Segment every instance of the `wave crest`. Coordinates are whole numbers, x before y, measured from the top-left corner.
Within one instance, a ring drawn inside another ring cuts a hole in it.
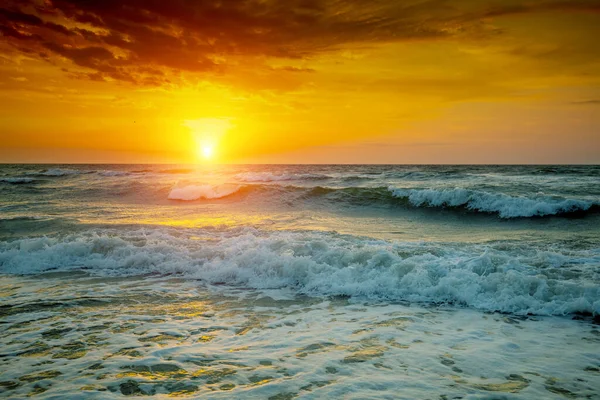
[[[229,196],[239,191],[241,187],[237,185],[223,184],[225,185],[218,185],[214,186],[210,185],[190,185],[183,187],[173,188],[169,194],[168,199],[175,200],[190,201],[202,199],[217,199]]]
[[[261,232],[248,227],[229,231],[194,230],[188,234],[179,230],[161,229],[94,231],[62,237],[46,237],[0,242],[0,273],[35,274],[50,270],[64,271],[85,269],[94,274],[108,276],[126,276],[150,274],[174,274],[211,283],[246,286],[257,289],[291,288],[299,293],[316,296],[344,295],[377,300],[458,304],[488,311],[561,315],[577,312],[600,313],[600,286],[594,276],[594,267],[600,260],[600,249],[549,249],[518,243],[472,244],[422,242],[391,242],[325,233],[277,232]]]
[[[389,189],[395,197],[408,199],[410,204],[417,207],[463,207],[469,210],[488,213],[494,213],[503,218],[539,217],[589,211],[595,204],[590,201],[571,199],[544,197],[531,198],[519,196],[510,196],[505,194],[471,190],[457,188],[453,189],[398,189],[391,187]]]

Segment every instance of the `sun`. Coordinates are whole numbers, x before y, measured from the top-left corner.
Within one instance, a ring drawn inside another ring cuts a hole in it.
[[[211,118],[202,118],[194,120],[187,120],[183,121],[183,125],[189,128],[191,136],[196,146],[196,156],[199,161],[201,160],[208,161],[216,157],[216,149],[218,144],[221,144],[223,137],[231,127],[231,123],[227,119]]]
[[[214,146],[212,145],[204,144],[206,145],[202,145],[200,150],[201,156],[205,159],[209,159],[213,157],[214,151]]]

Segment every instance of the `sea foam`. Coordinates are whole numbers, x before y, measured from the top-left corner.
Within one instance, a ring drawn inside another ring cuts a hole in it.
[[[447,189],[401,189],[392,187],[388,188],[396,198],[406,198],[415,207],[463,207],[469,210],[490,213],[495,213],[502,218],[512,218],[557,215],[589,210],[595,203],[590,201],[543,196],[532,198],[521,196],[510,196],[505,194],[457,188]]]
[[[517,243],[462,244],[426,242],[392,242],[326,233],[290,232],[266,232],[248,228],[227,231],[154,229],[93,231],[61,237],[30,238],[0,243],[0,272],[12,274],[35,274],[51,270],[66,271],[83,269],[100,276],[126,276],[150,274],[173,274],[206,282],[262,289],[288,288],[302,294],[317,296],[342,295],[374,300],[456,304],[487,311],[497,311],[521,314],[563,315],[577,312],[600,313],[600,285],[594,277],[594,270],[600,262],[600,249],[564,250]]]

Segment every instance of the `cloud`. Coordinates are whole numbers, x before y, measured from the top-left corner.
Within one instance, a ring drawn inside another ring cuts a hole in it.
[[[389,42],[442,40],[462,35],[483,38],[496,29],[484,23],[488,19],[510,15],[546,11],[600,12],[600,5],[594,0],[554,1],[483,1],[416,0],[397,2],[381,0],[233,0],[207,1],[173,0],[49,0],[42,2],[34,0],[7,0],[5,8],[0,8],[0,30],[3,40],[24,52],[47,59],[50,54],[92,71],[78,71],[79,75],[98,80],[112,79],[141,84],[165,84],[182,71],[204,76],[228,73],[235,65],[229,60],[241,57],[293,59],[305,60],[352,45],[372,45]],[[311,68],[289,67],[270,68],[282,72],[313,72]]]

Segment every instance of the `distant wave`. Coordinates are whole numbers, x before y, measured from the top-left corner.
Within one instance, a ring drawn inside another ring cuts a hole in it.
[[[126,276],[152,274],[176,274],[184,278],[228,285],[240,285],[257,289],[289,288],[303,294],[314,296],[342,295],[377,300],[455,304],[484,310],[526,314],[563,315],[577,312],[600,313],[600,286],[594,271],[600,260],[600,249],[551,249],[523,243],[475,244],[421,242],[390,242],[345,235],[311,232],[267,232],[239,227],[232,230],[192,230],[194,234],[181,234],[181,229],[161,228],[94,230],[68,235],[21,239],[0,243],[0,273],[21,274],[36,274],[51,270],[66,271],[84,269],[95,275],[108,276]],[[557,272],[545,268],[550,257]],[[207,240],[193,240],[191,236],[207,237]]]
[[[498,214],[499,218],[537,217],[585,212],[598,205],[590,201],[548,197],[541,197],[531,198],[520,196],[511,196],[500,193],[494,193],[456,188],[452,189],[397,189],[390,186],[390,190],[395,197],[407,199],[411,205],[418,207],[461,207],[473,211]]]
[[[192,169],[173,169],[155,170],[147,169],[130,171],[118,170],[81,170],[69,169],[54,168],[31,174],[35,176],[48,177],[60,177],[73,175],[94,174],[104,177],[113,177],[128,176],[134,174],[156,173],[161,174],[186,174],[193,171]]]
[[[241,187],[237,185],[230,185],[227,184],[223,185],[218,185],[214,186],[210,185],[190,185],[183,187],[173,188],[169,194],[168,199],[175,200],[191,201],[201,199],[217,199],[229,196],[237,192]]]
[[[300,174],[292,173],[288,174],[284,173],[279,174],[275,173],[267,172],[249,172],[245,173],[242,173],[235,176],[235,180],[246,182],[267,182],[290,181],[296,180],[299,181],[306,181],[325,180],[333,178],[329,175],[319,174]]]
[[[344,175],[338,178],[343,181],[350,181],[365,180],[373,180],[379,177],[379,176],[371,174],[372,175],[364,174],[361,174],[357,175]]]
[[[130,173],[125,171],[107,170],[103,170],[101,171],[97,171],[97,172],[100,176],[109,177],[113,177],[126,176],[130,175]]]
[[[117,172],[121,172],[127,174],[188,174],[195,171],[194,169],[188,168],[182,168],[160,169],[156,169],[147,168],[143,169],[140,169],[128,171],[114,171]]]
[[[75,175],[84,173],[85,172],[79,170],[69,169],[51,168],[53,169],[48,169],[41,172],[36,175],[45,176],[56,177],[70,175]],[[94,171],[89,171],[86,173],[90,173]]]
[[[132,170],[131,173],[140,174],[148,173],[161,174],[188,174],[195,171],[193,170],[195,169],[187,168],[182,168],[160,169],[153,169],[145,168],[147,169]]]
[[[7,178],[0,178],[0,182],[2,182],[12,184],[26,184],[30,183],[35,182],[35,179],[26,177],[11,177]]]

